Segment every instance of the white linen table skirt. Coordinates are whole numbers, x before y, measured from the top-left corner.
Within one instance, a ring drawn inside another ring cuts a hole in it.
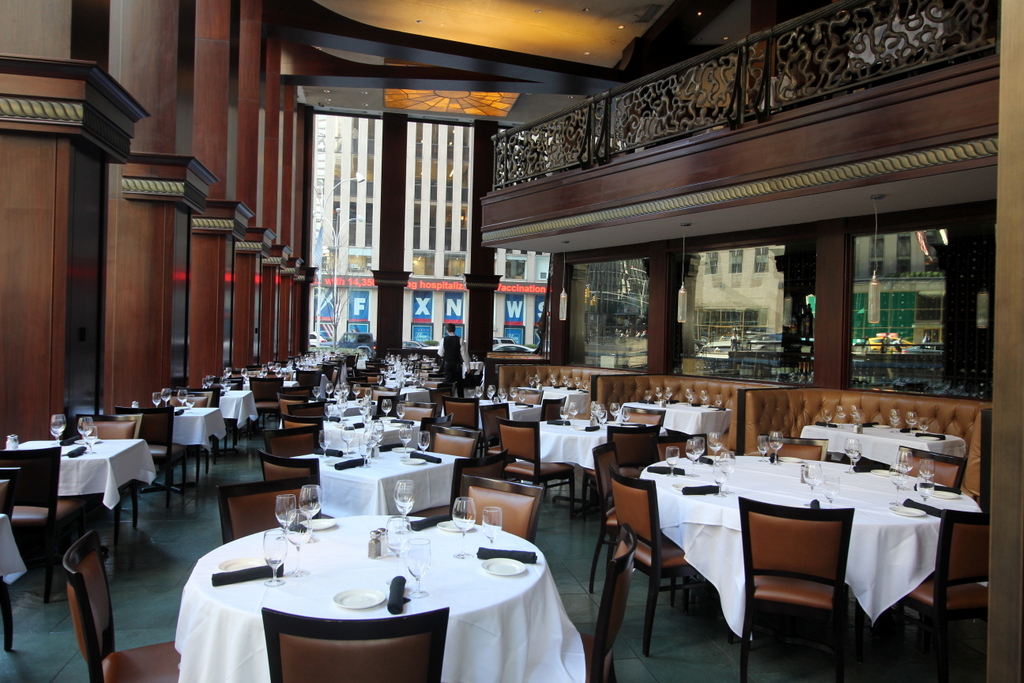
[[[631,403],[625,405],[630,408],[658,409],[666,411],[664,424],[665,428],[690,434],[706,434],[710,432],[724,433],[730,428],[732,417],[732,411],[728,409],[722,411],[711,408],[696,408],[688,404],[670,404],[664,407],[651,404]]]
[[[219,408],[193,408],[180,415],[174,415],[173,443],[184,445],[196,445],[209,446],[209,437],[223,438],[227,432],[222,413]]]
[[[828,448],[829,452],[845,452],[845,443],[848,438],[858,438],[861,443],[861,456],[889,465],[895,462],[900,445],[917,449],[961,457],[966,457],[966,443],[959,437],[947,435],[944,440],[932,440],[926,437],[917,437],[909,433],[904,434],[889,428],[865,428],[863,434],[856,434],[853,430],[853,425],[842,425],[838,427],[823,427],[809,424],[802,429],[800,438],[828,439],[829,443]]]
[[[248,419],[255,421],[259,418],[252,392],[248,390],[231,390],[220,397],[219,406],[223,419],[235,419],[239,425],[244,425]]]
[[[0,514],[0,577],[12,574],[19,574],[25,572],[26,568],[14,538],[10,520],[6,514]]]
[[[94,446],[94,455],[85,454],[75,458],[62,457],[58,490],[59,496],[75,496],[102,493],[104,506],[112,510],[120,500],[119,488],[134,479],[147,484],[155,480],[156,470],[147,442],[141,439],[112,439],[99,441]],[[21,449],[53,447],[53,441],[31,441],[21,445]],[[65,454],[79,446],[66,446],[61,449]]]

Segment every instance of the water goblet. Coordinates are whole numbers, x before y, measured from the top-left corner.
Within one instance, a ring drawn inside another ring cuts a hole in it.
[[[817,462],[806,462],[805,482],[810,486],[813,495],[816,486],[822,483],[823,479],[823,472],[821,463]]]
[[[568,405],[568,414],[570,420],[575,420],[579,413],[580,407],[577,402],[574,401]]]
[[[395,409],[397,417],[403,420],[406,412],[406,406],[404,402],[398,402]]]
[[[845,408],[841,405],[836,405],[836,411],[835,418],[837,422],[845,422],[846,418]]]
[[[673,394],[672,390],[670,388],[666,387],[664,391],[665,401],[666,405],[670,403],[672,398]]]
[[[862,416],[858,406],[855,405],[851,407],[851,418],[855,424],[859,424],[862,420],[861,421]]]
[[[912,411],[908,411],[905,415],[905,420],[907,427],[913,431],[918,423],[918,418],[916,412]]]
[[[392,400],[389,398],[385,398],[381,400],[381,411],[383,416],[386,417],[389,415],[392,407]]]
[[[498,403],[503,403],[507,401],[507,396],[505,388],[499,388],[497,392]]]
[[[693,472],[685,476],[694,477],[698,477],[695,472],[698,459],[704,454],[705,448],[705,441],[704,437],[695,436],[688,439],[686,446],[686,455],[693,465]]]
[[[707,390],[700,390],[700,397],[701,405],[704,406],[708,405],[709,399],[709,395]]]
[[[305,514],[307,520],[311,520],[319,514],[322,504],[322,490],[319,485],[311,484],[301,486],[298,502],[299,510]],[[317,538],[310,536],[308,542],[320,542]]]
[[[493,385],[488,385],[486,389],[487,398],[493,402],[494,397],[496,393],[496,387]]]
[[[184,404],[186,412],[190,411],[194,408],[195,404],[195,397],[191,395],[187,395]]]
[[[413,436],[413,426],[404,423],[399,430],[399,439],[403,445],[399,452],[409,453],[409,449],[408,445],[411,441]]]
[[[822,418],[826,425],[830,424],[832,420],[832,414],[831,410],[823,408],[821,412]]]
[[[654,389],[654,395],[656,400],[659,405],[661,404],[663,398],[663,394],[664,390],[661,386],[656,386]]]
[[[267,564],[272,570],[272,578],[264,582],[264,586],[275,587],[285,584],[284,580],[277,576],[277,572],[283,563],[287,553],[288,545],[284,531],[275,529],[264,532],[263,546],[264,554],[264,558]]]
[[[321,399],[322,393],[320,386],[314,386],[312,389],[312,395],[315,400],[318,401]]]
[[[329,401],[333,395],[335,391],[335,385],[331,382],[326,382],[323,388]]]
[[[87,436],[93,432],[95,428],[92,417],[88,416],[79,418],[77,429],[82,440],[85,441]]]
[[[497,532],[501,530],[502,526],[502,508],[495,506],[483,507],[482,516],[482,521],[483,529],[491,545],[493,546]]]
[[[429,594],[421,589],[421,580],[423,576],[429,569],[431,562],[431,549],[430,540],[426,538],[414,538],[410,540],[406,555],[406,565],[410,574],[416,581],[415,589],[408,595],[412,598],[417,599],[427,597]]]
[[[453,556],[457,559],[467,559],[473,557],[465,552],[465,535],[475,524],[476,518],[475,501],[469,497],[457,497],[453,505],[452,512],[452,520],[456,527],[462,534],[462,545],[459,553]]]
[[[165,407],[169,405],[169,403],[172,393],[170,388],[163,388],[160,393],[162,401],[164,402]],[[243,373],[245,372],[243,369]]]
[[[176,395],[176,399],[180,407],[185,407],[185,403],[188,397],[188,393],[187,390],[179,389]]]
[[[767,434],[760,434],[757,438],[757,449],[761,456],[758,462],[767,462],[768,460],[767,454],[769,450],[769,438]]]
[[[415,500],[414,491],[414,482],[411,480],[400,480],[396,482],[394,493],[394,499],[396,507],[401,515],[407,519],[414,505]]]
[[[387,521],[386,525],[388,550],[401,562],[401,555],[406,551],[412,532],[406,517],[400,516],[392,516]]]
[[[624,424],[628,424],[631,417],[631,412],[628,406],[624,404],[620,407],[619,416],[620,421]]]
[[[823,478],[823,490],[825,495],[829,502],[829,506],[833,508],[835,499],[838,495],[841,487],[840,477],[836,475],[830,475]]]
[[[900,413],[898,409],[891,409],[889,416],[889,422],[891,427],[893,431],[897,430],[901,421]]]
[[[773,459],[775,465],[781,465],[778,454],[783,445],[783,435],[781,431],[773,431],[769,433],[769,445],[773,453],[774,458]]]
[[[685,398],[686,396],[687,403],[692,404],[694,401],[694,393],[691,388],[687,388],[684,392]]]
[[[849,458],[850,462],[850,468],[845,472],[850,473],[856,473],[855,467],[861,456],[861,444],[859,439],[853,438],[847,438],[845,445],[845,452]]]
[[[355,431],[352,425],[347,424],[342,427],[341,436],[343,443],[343,450],[342,455],[344,456],[349,452],[351,443],[355,436]]]
[[[645,390],[644,393],[643,398],[643,402],[647,403],[651,403],[652,393],[650,390]]]
[[[621,407],[619,403],[611,402],[608,408],[609,412],[609,416],[614,420],[618,420],[620,416]]]
[[[563,401],[559,407],[559,417],[563,422],[567,420],[568,416],[568,407],[567,403]]]
[[[286,530],[288,524],[289,514],[297,508],[296,498],[295,494],[280,494],[276,496],[275,507],[275,515],[282,531]]]
[[[922,432],[927,432],[929,427],[931,418],[922,415],[917,417],[917,424],[919,428]]]
[[[308,522],[308,518],[304,510],[298,509],[289,512],[286,529],[286,540],[295,547],[296,553],[295,567],[285,575],[291,578],[297,578],[308,576],[309,572],[301,568],[301,546],[309,542],[311,534],[311,526]]]
[[[159,407],[159,406],[163,399],[162,398],[161,392],[157,391],[152,393],[151,399],[155,407]]]
[[[717,394],[716,397],[715,402],[714,402],[716,407],[720,409],[723,408],[723,399],[721,394]]]
[[[427,430],[420,430],[417,435],[417,443],[419,450],[423,451],[427,451],[430,445],[431,439],[431,433]]]
[[[917,478],[918,476],[917,490],[925,503],[934,491],[935,461],[931,459],[919,459]]]
[[[51,416],[50,423],[50,432],[56,441],[55,445],[60,446],[60,437],[66,427],[66,418],[64,414],[55,414]]]
[[[731,451],[725,450],[720,452],[716,460],[715,466],[720,472],[722,477],[721,481],[716,480],[720,487],[719,496],[725,496],[731,493],[725,488],[729,477],[735,470],[736,464],[735,454]]]
[[[680,451],[678,446],[668,446],[665,450],[665,460],[670,468],[670,477],[674,478],[676,477],[675,468],[680,456]]]
[[[723,445],[721,433],[715,432],[709,432],[707,435],[707,443],[716,458]]]

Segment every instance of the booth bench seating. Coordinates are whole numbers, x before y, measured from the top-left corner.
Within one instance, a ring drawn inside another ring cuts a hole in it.
[[[983,416],[991,407],[991,403],[962,398],[949,398],[865,391],[807,388],[774,388],[746,389],[738,418],[745,427],[743,434],[738,435],[740,450],[747,451],[753,448],[758,435],[777,430],[790,437],[799,437],[802,427],[822,420],[821,411],[826,407],[834,414],[837,405],[843,405],[846,415],[846,422],[851,422],[850,411],[852,406],[858,406],[864,421],[888,424],[890,410],[896,408],[903,414],[910,410],[930,418],[929,431],[960,437],[966,442],[968,462],[962,487],[964,491],[977,498],[983,497],[982,479],[983,437]]]
[[[513,387],[520,387],[529,386],[530,381],[535,375],[539,376],[542,386],[550,386],[549,378],[554,376],[559,386],[564,385],[563,378],[573,379],[578,377],[590,384],[591,400],[601,400],[595,398],[595,379],[604,376],[644,377],[632,371],[582,366],[526,364],[503,364],[497,366],[498,374],[497,387],[507,390]]]

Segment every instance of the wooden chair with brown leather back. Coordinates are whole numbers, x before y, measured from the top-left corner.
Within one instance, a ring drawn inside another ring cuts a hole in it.
[[[430,427],[431,443],[429,450],[433,452],[453,455],[462,458],[472,458],[477,452],[480,436],[479,431],[434,425]]]
[[[540,423],[532,421],[515,421],[498,418],[501,447],[508,451],[508,459],[513,460],[505,467],[505,477],[526,481],[533,485],[547,488],[552,484],[558,485],[569,484],[570,515],[573,511],[571,501],[575,500],[575,472],[573,464],[557,462],[545,462],[541,461],[540,436]]]
[[[843,680],[843,634],[846,628],[847,589],[845,580],[854,509],[809,509],[770,504],[740,497],[739,504],[745,587],[745,612],[741,636],[740,681],[746,683],[752,628],[756,612],[768,612],[823,621],[830,631],[835,661],[837,683]]]
[[[652,440],[657,450],[659,461],[665,461],[666,457],[666,450],[670,445],[679,448],[679,453],[681,458],[686,458],[686,446],[688,439],[697,436],[707,439],[705,434],[687,434],[683,432],[669,430],[670,434],[653,436]]]
[[[405,412],[403,419],[419,422],[424,418],[432,418],[437,416],[437,412],[438,404],[426,402],[418,402],[404,401]]]
[[[307,398],[301,395],[296,395],[278,392],[277,397],[279,409],[281,417],[285,415],[290,414],[290,410],[293,405],[305,405],[309,402]]]
[[[307,386],[305,387],[319,386],[322,370],[297,370],[295,373],[295,380],[299,386]]]
[[[917,477],[921,459],[928,459],[934,461],[935,476],[934,484],[954,489],[960,489],[962,484],[968,459],[963,457],[931,452],[904,446],[899,446],[899,453],[907,455],[911,468],[908,476]]]
[[[155,485],[166,492],[166,507],[170,506],[170,493],[174,491],[183,494],[186,477],[186,449],[183,445],[173,443],[174,407],[139,408],[115,406],[115,413],[119,415],[142,414],[138,437],[147,442],[155,465],[164,472],[164,483]],[[173,470],[178,463],[181,463],[182,477],[182,486],[174,486]]]
[[[291,387],[282,387],[278,393],[279,396],[284,395],[290,397],[301,397],[305,401],[313,401],[312,392],[313,386],[298,385]]]
[[[661,428],[657,425],[648,425],[632,427],[611,425],[606,427],[608,441],[616,443],[619,472],[625,476],[639,477],[643,469],[658,459],[658,449],[653,439],[659,434]]]
[[[660,429],[664,424],[666,409],[652,408],[628,407],[629,424],[634,424],[657,425]]]
[[[311,426],[315,426],[322,431],[325,418],[321,416],[302,416],[285,414],[281,416],[281,429],[291,429]]]
[[[101,441],[106,441],[124,439],[137,439],[141,429],[142,415],[91,415],[95,428],[95,432]],[[119,527],[123,504],[124,496],[128,495],[132,502],[132,528],[138,528],[138,490],[139,480],[132,478],[118,489],[119,499],[113,510],[114,521],[113,540],[113,546],[119,545]],[[75,423],[85,415],[78,414]]]
[[[249,381],[257,411],[258,417],[262,419],[265,426],[267,415],[280,416],[281,412],[277,395],[282,389],[284,380],[280,378],[266,378],[250,377]]]
[[[518,395],[518,402],[534,405],[540,405],[543,397],[543,390],[530,388],[520,388]]]
[[[778,453],[779,457],[789,457],[815,461],[824,461],[827,455],[828,439],[818,439],[790,438],[788,437],[783,439],[783,445]]]
[[[424,417],[419,420],[419,429],[422,431],[430,431],[434,426],[447,427],[451,427],[452,415],[441,415],[436,417]],[[407,414],[406,419],[410,419]]]
[[[287,415],[298,416],[312,416],[323,417],[326,412],[326,402],[320,401],[302,401],[300,402],[290,403],[284,407]]]
[[[462,474],[460,495],[474,499],[478,525],[481,523],[484,508],[493,506],[502,508],[502,529],[532,543],[535,539],[540,507],[544,492],[542,487],[471,475]]]
[[[631,585],[631,581],[638,541],[635,532],[626,524],[618,532],[612,546],[615,552],[607,564],[604,587],[599,605],[597,622],[594,635],[582,634],[586,663],[586,683],[612,683],[616,681],[613,658],[613,645],[623,622]]]
[[[294,493],[297,500],[302,486],[319,484],[319,478],[311,476],[217,486],[223,543],[228,543],[236,539],[279,526],[275,513],[276,499],[279,494]]]
[[[510,419],[510,409],[508,403],[499,403],[490,405],[480,405],[479,410],[480,420],[483,436],[484,446],[488,455],[492,455],[503,450],[500,444],[500,437],[497,419]]]
[[[594,464],[594,476],[597,501],[600,518],[603,522],[599,531],[591,568],[589,583],[589,592],[593,594],[596,574],[602,548],[607,547],[610,561],[611,552],[615,545],[619,532],[619,526],[612,501],[611,478],[611,471],[618,471],[616,448],[615,442],[607,442],[592,449]]]
[[[18,476],[21,468],[13,467],[0,468],[0,514],[5,514],[10,520],[13,510]],[[0,612],[4,629],[4,650],[11,651],[13,647],[13,619],[11,599],[6,583],[0,576]]]
[[[502,478],[506,460],[506,453],[502,451],[496,454],[477,458],[461,458],[454,461],[453,468],[452,485],[450,499],[446,505],[416,511],[416,514],[425,517],[450,513],[455,500],[460,495],[461,487],[461,480],[464,475],[469,475],[497,479]]]
[[[294,428],[268,430],[264,430],[264,450],[269,453],[281,457],[289,457],[300,455],[312,454],[319,445],[319,434],[321,430],[314,425]]]
[[[449,396],[443,396],[441,400],[441,411],[445,414],[450,414],[454,417],[452,423],[453,427],[460,427],[473,430],[478,429],[478,419],[479,399],[475,397],[469,398],[465,398]]]
[[[88,669],[90,683],[170,683],[178,681],[180,658],[172,641],[120,651],[115,650],[115,630],[108,582],[98,535],[94,530],[84,535],[70,547],[63,557],[63,565],[67,578],[69,607],[77,640]]]
[[[0,468],[19,468],[17,488],[14,494],[14,505],[10,517],[12,528],[17,536],[41,536],[45,571],[44,602],[50,602],[54,564],[60,559],[57,553],[58,541],[77,528],[80,535],[85,534],[84,502],[75,498],[59,498],[58,493],[61,456],[60,446],[49,448],[0,451]]]
[[[319,479],[319,458],[306,458],[275,456],[261,449],[256,452],[260,460],[264,481],[271,481],[283,479],[290,479],[300,477],[313,477]]]
[[[442,671],[449,616],[449,607],[433,611],[381,619],[325,619],[294,615],[262,608],[270,683],[292,683],[296,681],[315,681],[340,680],[338,672],[343,672],[345,681],[373,681],[377,683],[441,683]]]
[[[183,387],[179,387],[174,391],[184,389],[194,401],[194,407],[219,407],[220,392],[212,389]],[[172,397],[172,405],[179,405],[175,397]]]
[[[434,387],[430,387],[428,382],[427,390],[428,389],[430,401],[439,405],[441,404],[442,397],[451,396],[453,395],[453,386],[450,384],[439,384]]]
[[[682,549],[662,534],[658,506],[656,481],[637,479],[611,471],[612,495],[617,521],[620,526],[629,525],[637,535],[638,543],[635,566],[649,576],[642,641],[642,653],[649,657],[656,605],[660,591],[670,590],[673,605],[676,588],[684,591],[684,613],[688,613],[688,591],[699,584],[689,581],[699,574],[688,562]],[[661,585],[664,579],[671,579],[671,584],[666,586]],[[684,580],[681,586],[676,586],[676,578]]]
[[[560,412],[566,401],[565,397],[554,399],[542,399],[541,406],[541,421],[560,420],[561,418]]]

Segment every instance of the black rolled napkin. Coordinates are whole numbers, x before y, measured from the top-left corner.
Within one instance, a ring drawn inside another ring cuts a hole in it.
[[[863,473],[864,472],[869,472],[873,470],[882,469],[888,470],[890,468],[887,464],[861,457],[854,468],[855,472]]]
[[[377,448],[381,452],[387,452],[393,450],[393,449],[401,446],[401,443],[397,443],[393,444],[382,445]]]
[[[863,422],[865,423],[860,423],[860,426],[865,428],[878,426],[877,425],[879,424],[876,422]]]
[[[349,460],[337,463],[333,466],[337,470],[343,470],[353,468],[360,467],[364,465],[364,458],[356,458],[358,459]]]
[[[815,499],[813,499],[809,504],[809,508],[812,509],[821,509],[821,505],[819,500]]]
[[[672,399],[674,400],[668,400],[668,404],[677,404],[680,402],[677,400]]]
[[[711,457],[705,456],[701,456],[698,460],[699,463],[714,466],[715,462]]]
[[[401,614],[404,610],[404,604],[410,600],[404,597],[406,578],[400,574],[391,580],[389,595],[387,606],[389,613],[396,615]]]
[[[521,402],[516,402],[514,405],[521,407],[525,407],[530,408],[528,407],[533,407],[534,404],[525,403]]]
[[[184,409],[178,409],[174,411],[174,415],[177,416],[183,415],[185,411]]]
[[[344,457],[341,451],[337,449],[326,449],[324,452],[325,457],[337,458]]]
[[[60,441],[60,446],[69,446],[74,445],[77,440],[82,437],[73,437],[65,439]]]
[[[399,419],[393,419],[392,422],[395,423],[399,424],[410,425],[410,426],[416,424],[415,422],[411,420]]]
[[[702,495],[715,494],[719,493],[719,486],[713,485],[708,485],[704,486],[694,486],[682,488],[682,495]]]
[[[366,426],[361,422],[357,422],[352,425],[353,429],[362,429]]]
[[[499,558],[516,560],[526,564],[535,564],[538,558],[536,552],[528,551],[505,550],[486,548],[480,547],[477,554],[478,559],[483,560],[495,559]]]
[[[666,466],[648,466],[647,471],[652,473],[670,475],[674,472],[679,475],[685,476],[685,470],[679,467],[674,468]]]
[[[215,573],[211,576],[212,586],[217,587],[262,579],[273,579],[273,572],[270,566],[260,566],[235,571]],[[278,576],[284,575],[284,567],[283,565],[278,568]]]
[[[903,502],[903,506],[905,507],[918,509],[923,511],[929,515],[936,517],[941,517],[941,510],[932,506],[920,503],[909,498]]]
[[[827,423],[823,421],[816,421],[815,424],[817,426],[832,428],[838,428],[838,425],[830,423]]]
[[[712,406],[709,406],[711,409],[719,411],[723,411],[728,410],[724,407]]]
[[[64,454],[70,458],[76,458],[86,453],[87,449],[85,446],[80,446]]]
[[[910,433],[913,431],[912,429],[908,427],[909,428],[902,428],[898,431],[901,433]]]
[[[585,427],[584,427],[583,431],[591,432],[598,431],[602,428],[598,425],[589,425]]]
[[[327,421],[332,422],[341,422],[343,418],[336,416],[332,416],[327,418]]]
[[[432,516],[419,520],[410,522],[410,528],[414,531],[421,531],[433,527],[442,522],[451,521],[452,518],[450,514],[441,514]]]
[[[420,459],[428,462],[437,464],[442,462],[442,459],[419,451],[414,451],[407,457]]]
[[[647,399],[643,400],[637,401],[638,403],[647,404],[652,404],[655,402],[652,400]]]
[[[568,426],[572,423],[567,420],[548,420],[545,424],[556,426]]]
[[[697,403],[690,403],[691,407],[699,408],[703,404]]]
[[[938,434],[922,432],[915,434],[916,437],[920,437],[935,438],[938,440],[945,440],[946,436],[943,434]]]
[[[962,495],[962,490],[958,488],[944,486],[938,485],[934,485],[934,490],[937,491],[952,493],[959,495]],[[918,486],[919,485],[915,484],[914,489],[916,491],[918,490]]]

